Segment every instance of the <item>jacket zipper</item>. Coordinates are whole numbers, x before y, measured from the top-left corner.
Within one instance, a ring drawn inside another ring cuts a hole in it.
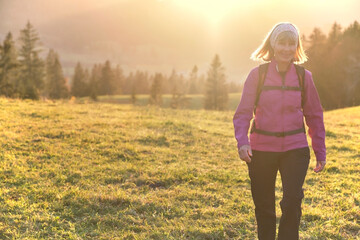
[[[282,95],[282,99],[281,104],[282,104],[281,109],[281,118],[282,122],[281,120],[282,126],[282,132],[284,132],[284,102],[285,86],[285,79],[286,73],[281,75],[282,79],[282,92],[281,90]],[[284,138],[286,137],[282,137],[281,140],[281,150],[284,151]]]

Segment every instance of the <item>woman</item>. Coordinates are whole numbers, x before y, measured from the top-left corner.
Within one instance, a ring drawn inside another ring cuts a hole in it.
[[[299,228],[301,213],[301,202],[304,196],[302,188],[309,164],[310,154],[303,119],[308,127],[308,132],[312,140],[312,145],[317,161],[314,171],[318,173],[323,170],[326,163],[325,132],[323,120],[323,113],[320,101],[310,72],[295,64],[305,62],[307,58],[304,52],[297,28],[292,23],[278,23],[270,32],[262,44],[252,55],[252,59],[270,62],[253,69],[248,76],[245,83],[240,103],[233,118],[234,125],[240,159],[247,163],[251,182],[251,190],[254,203],[258,234],[259,239],[275,239],[276,231],[275,196],[275,181],[278,170],[281,176],[283,192],[283,197],[280,203],[282,213],[278,233],[278,240],[290,240],[299,238]],[[255,115],[253,121],[249,140],[247,135],[250,125],[250,121],[253,117],[253,110]]]

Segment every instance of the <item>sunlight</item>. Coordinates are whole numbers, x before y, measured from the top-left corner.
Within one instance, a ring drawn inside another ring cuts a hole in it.
[[[213,25],[217,25],[221,20],[227,13],[235,8],[239,7],[241,5],[246,4],[247,1],[231,0],[172,0],[172,2],[180,7],[182,7],[193,11],[206,17]]]

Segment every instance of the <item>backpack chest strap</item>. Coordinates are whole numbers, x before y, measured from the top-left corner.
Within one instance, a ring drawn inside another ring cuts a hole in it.
[[[296,91],[302,91],[300,87],[288,86],[263,86],[262,89],[262,91],[271,90],[281,90]]]

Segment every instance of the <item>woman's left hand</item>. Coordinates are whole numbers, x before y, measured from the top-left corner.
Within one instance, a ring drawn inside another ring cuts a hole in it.
[[[317,161],[316,168],[315,166],[314,170],[316,173],[321,172],[324,168],[326,164],[326,161]]]

